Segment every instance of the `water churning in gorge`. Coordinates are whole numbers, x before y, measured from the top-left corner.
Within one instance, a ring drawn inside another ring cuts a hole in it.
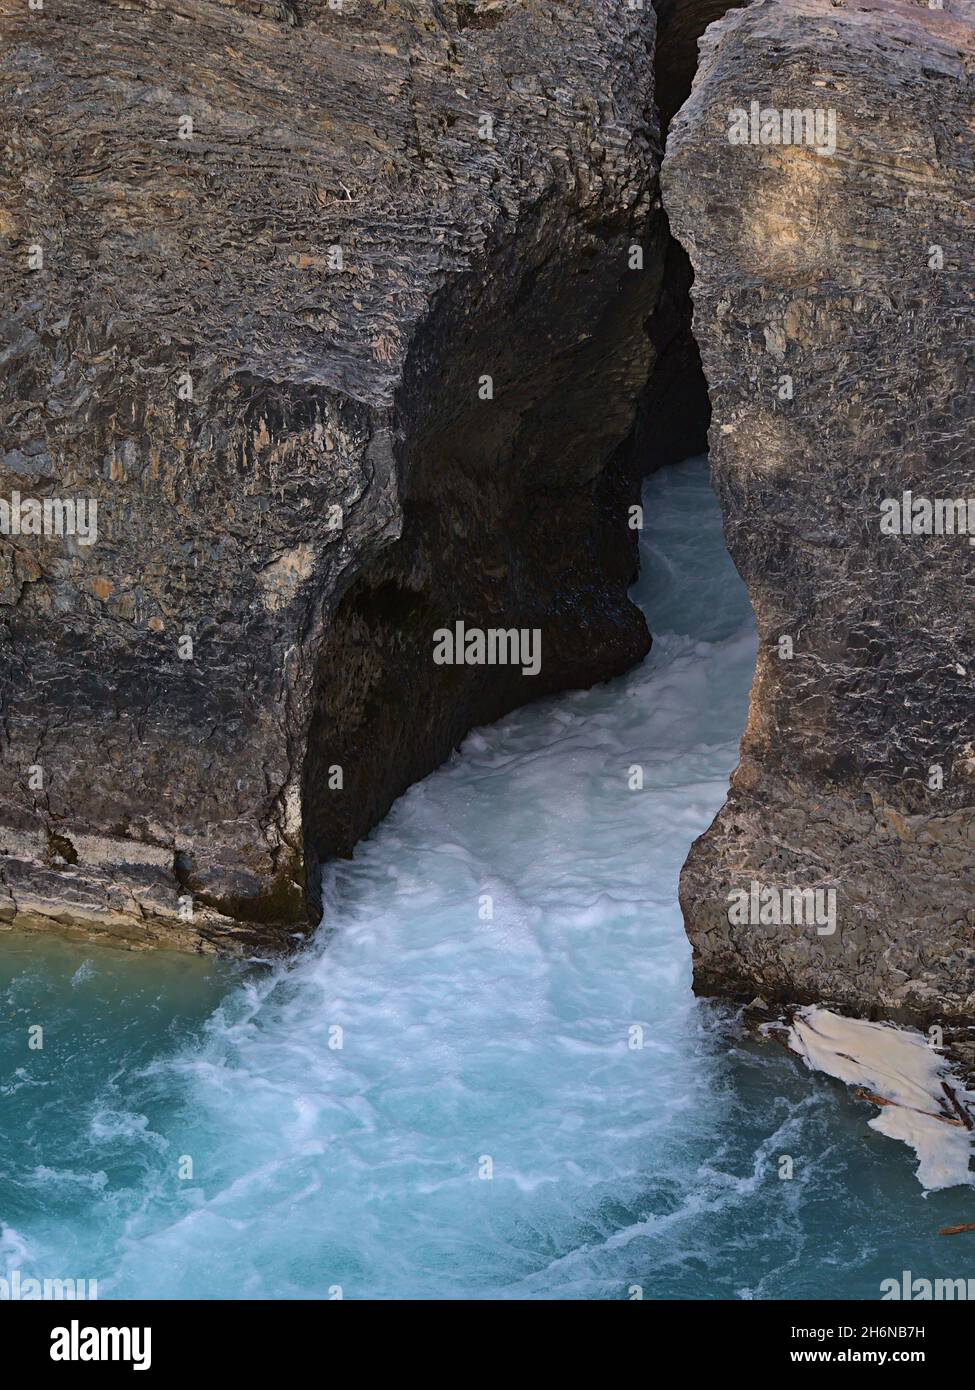
[[[159,953],[145,958],[11,933],[0,957],[0,1276],[97,1278],[99,1297],[538,1298],[879,1297],[880,1282],[907,1267],[932,1279],[950,1273],[938,1225],[968,1219],[965,1189],[923,1194],[911,1152],[865,1126],[865,1112],[838,1083],[805,1071],[776,1045],[747,1041],[730,1010],[692,997],[690,957],[677,902],[678,873],[690,845],[723,802],[744,722],[757,641],[748,600],[724,547],[718,510],[700,459],[659,474],[647,484],[642,574],[633,598],[644,606],[656,641],[647,662],[620,680],[531,706],[470,736],[448,764],[409,791],[350,861],[332,867],[325,885],[328,927],[290,965],[231,967]],[[44,1023],[44,1049],[28,1050],[28,1028]],[[793,1178],[780,1178],[782,1155],[792,1156]],[[629,787],[635,765],[644,768],[643,789]]]

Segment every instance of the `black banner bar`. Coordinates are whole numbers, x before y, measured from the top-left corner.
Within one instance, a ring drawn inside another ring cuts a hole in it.
[[[513,1349],[504,1332],[530,1339],[532,1359],[550,1382],[561,1374],[577,1378],[580,1324],[575,1310],[571,1326],[562,1325],[558,1305],[547,1305],[543,1314],[537,1302],[488,1307],[479,1303],[365,1303],[344,1307],[327,1302],[0,1302],[0,1332],[7,1366],[16,1365],[18,1375],[50,1369],[69,1378],[81,1371],[167,1376],[189,1371],[195,1374],[297,1370],[293,1357],[308,1357],[321,1375],[342,1356],[343,1374],[350,1374],[349,1356],[362,1357],[360,1372],[371,1377],[382,1372],[384,1351],[398,1376],[418,1374],[417,1352],[422,1338],[429,1369],[447,1369],[443,1353],[450,1347],[451,1376],[459,1373],[455,1337],[477,1338],[472,1370],[483,1375],[496,1355],[499,1373],[510,1373]],[[629,1306],[614,1322],[593,1324],[591,1329],[629,1339],[620,1347],[628,1359],[645,1360],[648,1373],[666,1357],[675,1374],[713,1368],[729,1374],[761,1372],[788,1375],[794,1368],[868,1365],[923,1370],[953,1368],[971,1319],[964,1303],[645,1302]],[[609,1368],[617,1361],[609,1343],[588,1343],[588,1351]]]

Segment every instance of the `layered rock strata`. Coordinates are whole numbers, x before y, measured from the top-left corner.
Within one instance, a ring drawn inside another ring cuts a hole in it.
[[[774,1000],[830,1001],[864,1015],[905,1021],[962,1023],[975,1015],[975,501],[973,374],[975,351],[975,121],[975,10],[969,0],[944,0],[944,8],[890,0],[774,0],[733,11],[708,29],[692,95],[671,127],[662,181],[671,224],[694,264],[694,324],[712,400],[711,459],[731,553],[750,590],[761,644],[740,764],[726,805],[693,850],[683,873],[681,896],[700,991]],[[795,915],[797,889],[811,913]]]
[[[534,696],[618,674],[646,652],[650,637],[625,592],[637,562],[626,510],[639,494],[633,429],[654,360],[682,329],[660,300],[670,237],[658,203],[652,9],[539,0],[60,0],[35,11],[22,0],[0,0],[3,71],[0,255],[3,263],[0,499],[50,505],[50,527],[66,529],[65,503],[97,507],[97,535],[0,534],[0,921],[107,932],[119,942],[247,949],[288,940],[318,920],[318,865],[353,846],[407,786],[446,757],[466,730]],[[541,632],[542,667],[434,665],[433,633],[453,624]]]

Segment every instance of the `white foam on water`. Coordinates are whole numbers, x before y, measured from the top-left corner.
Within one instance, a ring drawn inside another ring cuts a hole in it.
[[[969,1221],[968,1192],[921,1193],[908,1149],[877,1142],[856,1104],[818,1084],[779,1049],[749,1041],[723,1008],[696,1000],[676,889],[681,863],[724,799],[746,714],[757,641],[747,596],[723,545],[720,514],[701,461],[659,474],[646,486],[642,578],[633,595],[647,610],[656,643],[647,661],[619,681],[535,704],[470,735],[456,756],[404,796],[353,857],[328,873],[326,927],[291,963],[193,986],[175,960],[98,957],[95,972],[77,970],[92,951],[25,942],[0,988],[4,1123],[0,1128],[0,1214],[8,1228],[0,1257],[33,1275],[97,1278],[99,1297],[239,1298],[498,1298],[771,1298],[878,1297],[883,1278],[904,1268],[949,1276],[969,1246],[937,1237],[936,1221]],[[26,1029],[43,1016],[46,1048],[31,1054]],[[780,1181],[781,1155],[794,1156],[794,1181]],[[627,786],[634,764],[644,767],[643,791]],[[494,899],[490,921],[478,913],[484,894]]]
[[[578,1257],[581,1248],[614,1236],[621,1211],[643,1191],[646,1164],[685,1162],[663,1154],[709,1081],[700,1073],[699,1010],[690,993],[690,955],[675,895],[679,871],[692,839],[704,830],[725,796],[745,717],[756,644],[750,605],[723,545],[720,516],[700,462],[655,481],[648,503],[651,530],[636,598],[652,596],[654,647],[648,661],[620,680],[525,707],[496,725],[474,731],[444,767],[408,791],[350,861],[332,866],[325,883],[325,933],[292,964],[237,992],[210,1024],[207,1045],[159,1068],[180,1073],[192,1135],[170,1137],[171,1153],[198,1153],[195,1196],[175,1201],[157,1184],[130,1218],[111,1293],[140,1288],[149,1261],[164,1293],[197,1295],[206,1265],[234,1269],[238,1291],[297,1296],[341,1284],[349,1296],[515,1296],[581,1287],[590,1296],[626,1296],[609,1255]],[[629,790],[630,769],[644,767],[644,790]],[[115,1118],[101,1116],[98,1132],[110,1138]]]
[[[7,1278],[15,1271],[29,1264],[34,1255],[29,1241],[13,1228],[0,1222],[0,1277]]]
[[[918,1156],[917,1178],[923,1187],[930,1190],[970,1183],[971,1134],[947,1099],[942,1083],[947,1081],[962,1099],[967,1093],[951,1072],[945,1060],[919,1032],[842,1016],[817,1006],[796,1011],[789,1033],[789,1042],[811,1069],[821,1071],[852,1086],[861,1087],[889,1102],[869,1123],[874,1130],[907,1144]]]

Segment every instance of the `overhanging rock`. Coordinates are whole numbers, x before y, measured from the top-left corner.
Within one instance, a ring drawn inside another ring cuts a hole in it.
[[[645,652],[650,639],[625,593],[636,559],[625,513],[637,480],[625,445],[656,350],[644,328],[659,291],[668,239],[657,196],[652,10],[540,0],[161,0],[112,5],[66,0],[40,11],[2,0],[5,81],[0,236],[5,291],[0,496],[97,503],[97,537],[0,536],[0,740],[0,920],[107,931],[121,942],[250,948],[287,938],[317,918],[317,865],[348,850],[409,783],[438,765],[468,728],[537,695],[619,673]],[[542,671],[434,666],[432,632],[458,618],[472,625],[541,629]]]

